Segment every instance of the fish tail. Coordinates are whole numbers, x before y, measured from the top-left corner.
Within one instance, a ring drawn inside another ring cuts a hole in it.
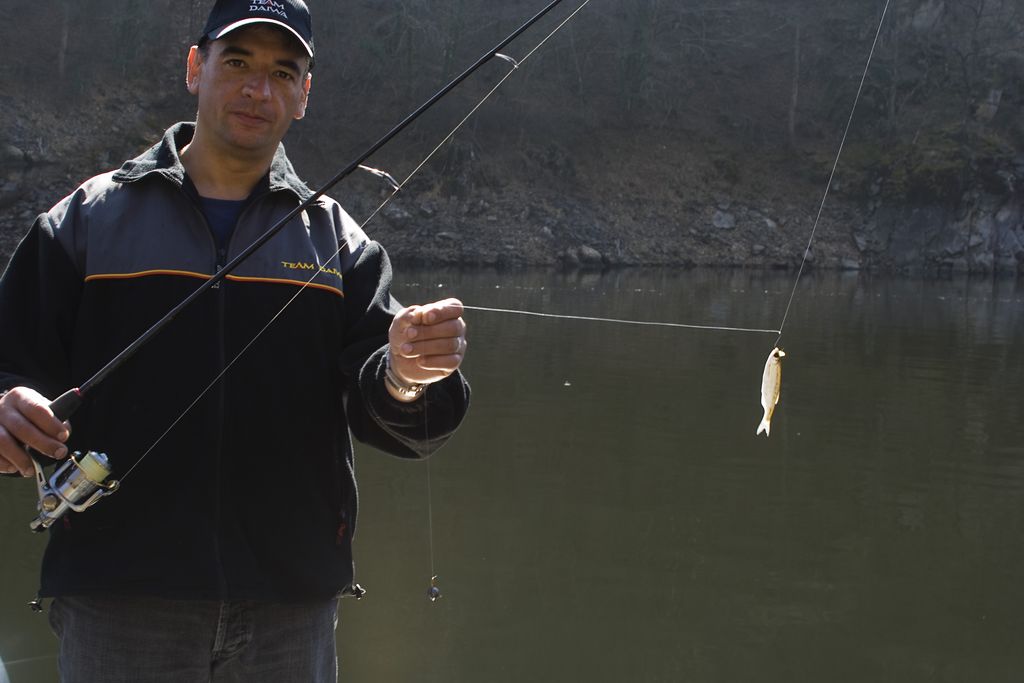
[[[760,435],[763,431],[766,436],[770,436],[770,421],[768,416],[766,415],[762,420],[759,425],[757,430],[756,435]]]

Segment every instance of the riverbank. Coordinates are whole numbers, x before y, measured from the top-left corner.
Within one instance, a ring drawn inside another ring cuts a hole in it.
[[[831,165],[827,155],[765,147],[751,155],[713,141],[708,134],[663,130],[622,130],[604,134],[593,144],[536,139],[521,146],[479,150],[457,139],[366,226],[367,233],[384,244],[395,262],[445,265],[590,268],[629,266],[702,266],[785,269],[798,267],[814,230],[806,265],[820,269],[1024,274],[1024,196],[1016,189],[1024,180],[1024,160],[1004,171],[1006,188],[972,187],[953,201],[912,202],[890,190],[892,180],[875,166],[841,162],[815,228]],[[0,178],[0,262],[4,263],[34,219],[90,175],[113,168],[160,137],[158,122],[175,111],[137,109],[112,129],[104,112],[118,103],[108,103],[86,121],[89,145],[78,146],[56,133],[61,121],[36,120],[16,144],[6,143]],[[371,214],[388,193],[377,178],[356,176],[332,192],[359,221]],[[287,142],[297,168],[311,171],[310,186],[333,174],[308,139]],[[415,165],[418,159],[398,159],[392,172]],[[42,136],[35,150],[27,144],[29,132]],[[852,148],[850,159],[863,158],[866,150]]]

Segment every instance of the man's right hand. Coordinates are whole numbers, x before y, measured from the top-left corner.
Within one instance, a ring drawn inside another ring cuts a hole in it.
[[[25,447],[30,447],[57,460],[67,457],[68,449],[64,444],[70,435],[69,425],[57,419],[49,408],[50,401],[36,391],[23,387],[16,387],[0,398],[0,473],[9,474],[19,473],[26,477],[34,477],[34,468]]]

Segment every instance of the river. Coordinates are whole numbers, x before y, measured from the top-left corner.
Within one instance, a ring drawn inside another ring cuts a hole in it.
[[[464,366],[475,391],[465,427],[428,464],[405,462],[357,447],[361,506],[356,578],[368,591],[363,601],[343,600],[338,633],[342,680],[438,682],[569,681],[812,682],[1017,681],[1024,670],[1024,580],[1024,282],[1012,279],[913,279],[855,273],[805,273],[796,292],[780,345],[786,350],[781,398],[769,438],[758,437],[760,372],[776,335],[633,325],[468,310],[470,349]],[[794,274],[738,270],[630,270],[595,273],[402,270],[394,292],[408,304],[457,295],[469,305],[546,313],[728,327],[777,328],[790,295]],[[1,482],[0,651],[12,683],[53,681],[55,642],[42,618],[23,606],[34,593],[43,539],[28,532],[34,493],[30,482]],[[444,596],[435,603],[426,597],[433,573]]]

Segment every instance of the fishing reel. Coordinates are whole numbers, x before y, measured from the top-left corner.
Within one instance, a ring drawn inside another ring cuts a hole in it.
[[[112,471],[106,454],[90,451],[82,455],[77,450],[47,479],[37,458],[33,457],[39,501],[37,507],[40,515],[29,524],[32,531],[40,532],[48,528],[68,511],[83,512],[104,497],[117,490],[120,481],[115,480],[105,483]]]

